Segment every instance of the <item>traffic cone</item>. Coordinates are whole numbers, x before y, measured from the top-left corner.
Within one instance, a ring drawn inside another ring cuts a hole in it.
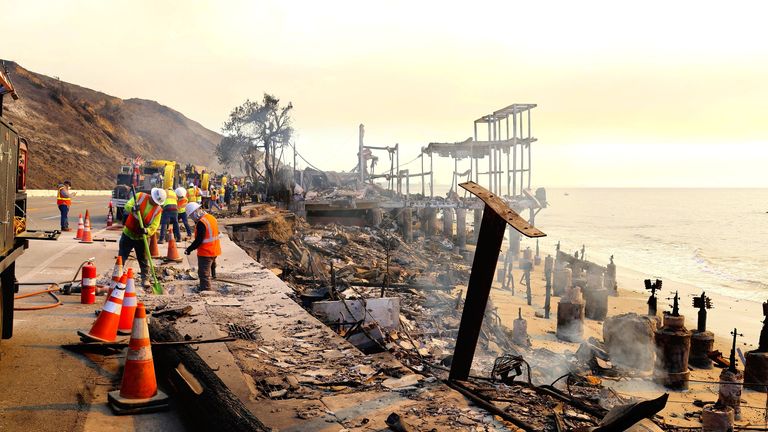
[[[111,277],[111,280],[109,284],[109,288],[110,290],[116,287],[119,283],[121,277],[123,273],[123,266],[122,257],[119,255],[115,257],[115,263]]]
[[[158,235],[156,232],[154,235],[150,237],[150,256],[153,258],[161,258],[162,256],[160,253],[158,243]]]
[[[120,390],[116,390],[108,393],[108,401],[113,411],[118,415],[154,412],[168,408],[168,396],[157,389],[157,384],[155,374],[145,308],[143,303],[138,303],[133,322],[131,336],[127,353]]]
[[[123,304],[121,309],[119,325],[118,326],[118,334],[125,335],[130,335],[133,323],[134,315],[137,305],[137,299],[134,276],[132,267],[127,269],[127,278]]]
[[[87,209],[86,211],[85,222],[84,226],[85,226],[82,238],[81,239],[80,243],[93,243],[89,213]]]
[[[178,262],[182,262],[182,259],[177,248],[174,235],[173,236],[172,230],[169,229],[168,236],[169,239],[168,243],[167,254],[165,258],[166,261]]]
[[[78,224],[78,228],[76,234],[75,239],[81,240],[83,236],[84,230],[84,225],[82,213],[79,214]]]
[[[109,203],[107,219],[106,220],[106,225],[107,227],[111,227],[113,224],[113,208],[111,200]]]
[[[91,329],[87,334],[81,331],[76,332],[84,339],[105,342],[114,342],[116,339],[125,289],[119,289],[120,285],[124,285],[127,280],[127,272],[121,278],[118,288],[113,289],[108,298]]]

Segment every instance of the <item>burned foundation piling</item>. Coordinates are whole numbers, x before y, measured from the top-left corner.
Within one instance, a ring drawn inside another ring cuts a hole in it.
[[[558,339],[570,342],[580,342],[583,337],[583,322],[585,315],[585,307],[583,298],[580,287],[571,287],[566,289],[558,305],[557,312],[557,328],[556,335]]]
[[[688,365],[692,333],[684,327],[685,318],[679,314],[679,296],[675,293],[672,312],[664,314],[662,328],[656,331],[655,336],[657,351],[657,356],[654,371],[654,378],[657,383],[669,388],[678,390],[687,389],[690,376]]]
[[[712,369],[712,361],[708,355],[713,349],[714,341],[714,334],[706,329],[707,309],[712,308],[711,299],[703,292],[701,296],[694,297],[693,302],[693,306],[699,309],[698,316],[697,330],[692,334],[689,358],[689,365],[704,369]]]
[[[614,262],[614,257],[615,256],[611,255],[609,264],[607,264],[606,269],[604,280],[604,288],[608,290],[610,294],[614,296],[618,296],[618,288],[616,276],[616,266]]]
[[[761,330],[759,343],[757,349],[746,353],[745,360],[746,360],[744,374],[745,386],[750,389],[768,393],[768,302],[763,302],[763,313],[764,317],[762,330]]]
[[[467,237],[466,234],[466,209],[462,208],[457,208],[456,211],[456,244],[458,248],[462,250],[466,248]]]
[[[518,310],[518,318],[513,321],[512,341],[517,345],[527,347],[531,346],[531,342],[527,330],[527,322],[522,316],[521,307]]]
[[[560,267],[556,264],[555,269],[553,273],[553,295],[558,296],[562,296],[566,289],[572,286],[572,272],[570,268]]]
[[[607,315],[609,291],[603,288],[595,289],[589,287],[584,291],[585,303],[585,316],[590,319],[600,321],[604,320]]]
[[[734,413],[734,417],[737,421],[741,419],[741,397],[744,380],[744,374],[737,369],[736,350],[736,340],[737,336],[742,336],[735,327],[731,334],[733,336],[732,345],[730,356],[730,364],[728,368],[723,370],[719,376],[720,382],[717,404],[723,406],[732,408]]]
[[[442,209],[443,213],[443,236],[447,239],[453,241],[453,222],[454,210],[451,208],[447,207]]]

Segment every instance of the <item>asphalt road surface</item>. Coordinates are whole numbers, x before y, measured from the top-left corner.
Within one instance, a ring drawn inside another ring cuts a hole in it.
[[[60,229],[60,212],[57,206],[55,197],[29,197],[27,207],[28,219],[27,221],[28,229],[49,230]],[[110,196],[86,196],[82,197],[74,197],[69,212],[69,225],[73,230],[77,230],[78,214],[82,213],[84,217],[87,209],[89,210],[92,224],[96,227],[105,225],[110,200]]]
[[[14,317],[14,337],[0,342],[0,431],[179,431],[184,429],[176,411],[132,416],[114,416],[106,404],[106,392],[119,388],[124,354],[109,356],[75,353],[61,348],[62,344],[79,342],[76,330],[89,330],[95,318],[94,312],[104,303],[104,296],[98,296],[95,305],[81,305],[78,295],[59,295],[63,306],[36,311],[16,311]],[[17,262],[17,279],[23,283],[61,282],[72,279],[79,265],[88,258],[93,258],[99,275],[111,272],[118,243],[110,242],[83,244],[74,239],[74,232],[64,232],[57,241],[31,239],[29,248]],[[120,231],[105,230],[106,215],[109,196],[74,198],[69,226],[76,230],[78,213],[90,209],[94,237],[117,239]],[[41,198],[35,197],[28,202],[28,229],[59,229],[59,212],[52,197]],[[53,300],[48,294],[16,301],[16,306],[52,304]],[[22,285],[19,294],[29,293],[46,288],[47,285]]]

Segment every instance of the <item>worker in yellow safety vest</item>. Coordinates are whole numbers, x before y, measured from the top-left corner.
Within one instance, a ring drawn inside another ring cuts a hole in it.
[[[174,189],[169,188],[166,192],[167,197],[162,207],[163,208],[163,212],[161,220],[161,225],[158,243],[163,245],[169,224],[173,227],[174,237],[177,242],[181,241],[178,219],[178,199]]]
[[[186,208],[186,213],[196,222],[195,235],[195,239],[185,250],[185,255],[190,255],[192,251],[197,250],[198,260],[198,274],[200,282],[200,290],[211,290],[211,279],[216,279],[216,257],[221,255],[221,249],[219,237],[218,223],[215,217],[208,213],[197,203],[189,203]]]
[[[119,255],[125,263],[131,251],[134,251],[141,270],[142,286],[150,287],[148,258],[145,253],[144,236],[150,237],[156,233],[160,225],[162,213],[162,206],[165,202],[167,197],[166,191],[160,188],[153,188],[149,194],[140,192],[135,195],[136,201],[132,198],[125,204],[124,209],[127,215],[122,234],[119,241]],[[144,229],[141,228],[138,217],[142,218]]]
[[[187,237],[191,237],[192,233],[188,222],[188,218],[186,212],[186,206],[189,202],[187,198],[187,190],[182,187],[178,187],[175,191],[178,201],[177,208],[178,206],[178,217],[184,225],[186,231]]]
[[[68,218],[68,214],[71,203],[71,198],[77,194],[70,191],[71,183],[68,179],[58,185],[57,198],[57,206],[60,211],[60,219],[61,231],[73,231],[69,227]]]
[[[190,183],[188,188],[187,189],[187,199],[191,202],[196,202],[196,194],[197,189],[194,183]]]

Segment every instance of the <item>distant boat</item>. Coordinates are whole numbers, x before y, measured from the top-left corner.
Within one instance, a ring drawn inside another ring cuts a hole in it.
[[[569,196],[569,193],[565,192],[564,194],[565,196]]]

